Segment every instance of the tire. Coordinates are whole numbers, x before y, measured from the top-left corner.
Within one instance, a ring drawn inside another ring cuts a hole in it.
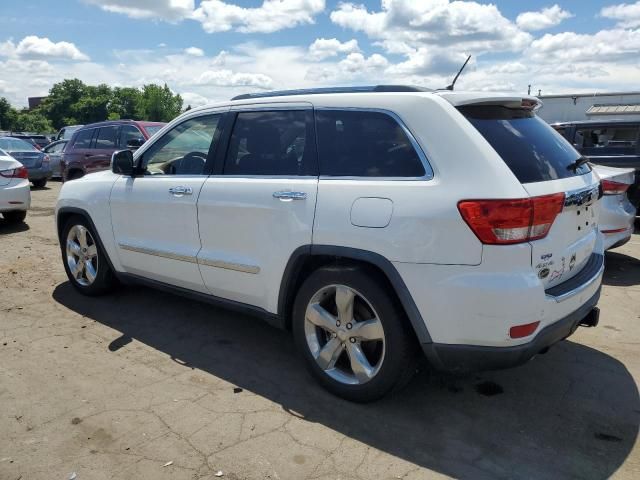
[[[110,292],[116,285],[116,279],[109,265],[106,255],[102,249],[96,233],[84,217],[76,215],[68,219],[63,228],[61,238],[61,248],[63,264],[69,280],[75,289],[84,295],[91,296],[101,295]],[[86,240],[82,242],[82,232],[85,232]],[[72,270],[73,266],[77,267],[75,276]],[[70,242],[76,244],[70,247]]]
[[[13,211],[4,212],[3,215],[4,219],[10,224],[17,224],[25,221],[27,213],[26,211],[13,210]]]
[[[364,267],[322,267],[310,275],[298,291],[293,308],[292,324],[295,343],[312,375],[331,393],[348,400],[358,402],[368,402],[376,400],[406,384],[415,372],[417,353],[417,342],[404,313],[394,296],[388,293],[389,288],[381,281],[378,272]],[[367,321],[367,331],[362,328],[367,319],[375,319]],[[366,363],[356,361],[364,355]],[[351,325],[343,323],[340,318],[345,318]],[[338,302],[343,304],[341,316]],[[335,350],[335,355],[324,354]],[[354,301],[348,301],[352,294]],[[331,315],[325,316],[322,310]]]
[[[68,181],[78,179],[83,177],[84,175],[84,173],[80,170],[72,170],[69,174],[66,179]]]
[[[36,188],[43,188],[45,187],[47,183],[47,179],[38,179],[40,180],[36,180],[32,181],[33,186]]]

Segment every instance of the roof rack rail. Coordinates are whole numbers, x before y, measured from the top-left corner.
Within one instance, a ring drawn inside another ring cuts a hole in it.
[[[254,93],[243,94],[235,96],[230,100],[241,100],[257,98],[262,98],[286,96],[305,95],[321,94],[344,93],[388,92],[428,92],[433,90],[424,87],[404,85],[376,85],[373,86],[330,87],[305,89],[300,89],[277,91]]]

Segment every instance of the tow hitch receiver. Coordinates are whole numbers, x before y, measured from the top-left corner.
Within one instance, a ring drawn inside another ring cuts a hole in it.
[[[580,326],[587,327],[596,327],[599,322],[599,317],[600,311],[598,307],[594,307],[579,323]]]

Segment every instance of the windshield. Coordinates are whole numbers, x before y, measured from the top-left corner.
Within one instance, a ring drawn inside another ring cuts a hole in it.
[[[24,140],[18,138],[4,137],[0,139],[0,149],[11,152],[20,152],[39,151],[34,145]]]
[[[157,133],[160,130],[165,126],[163,125],[145,125],[144,128],[150,137]]]
[[[586,164],[576,167],[574,163],[582,157],[564,137],[531,111],[524,109],[514,109],[501,106],[468,106],[458,108],[496,151],[521,183],[548,181],[582,175],[590,171],[590,167]]]

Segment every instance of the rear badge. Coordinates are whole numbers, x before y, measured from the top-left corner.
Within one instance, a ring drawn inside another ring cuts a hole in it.
[[[548,268],[544,268],[538,272],[538,276],[540,279],[544,279],[547,278],[550,272],[550,271]]]

